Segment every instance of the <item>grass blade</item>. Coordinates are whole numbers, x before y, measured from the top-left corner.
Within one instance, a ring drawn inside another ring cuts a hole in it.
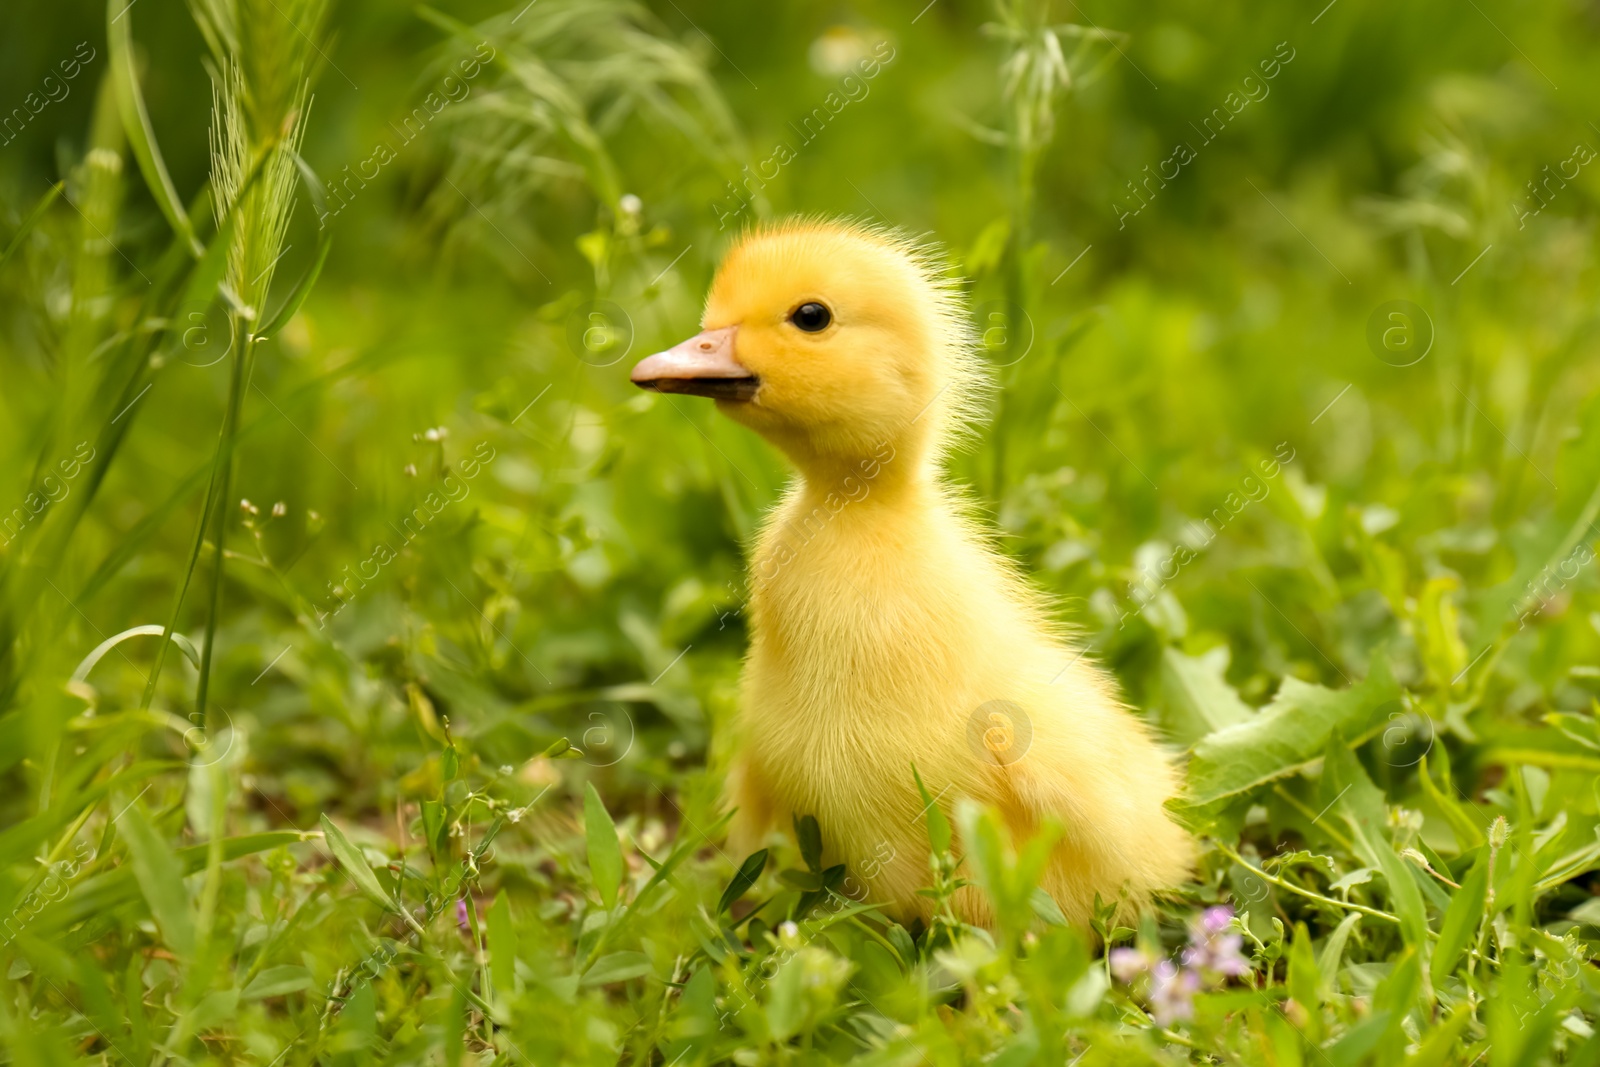
[[[287,299],[270,320],[256,331],[257,338],[264,339],[277,333],[296,313],[317,281],[331,248],[331,237],[325,229],[319,239],[315,259],[304,275],[299,280]]]
[[[615,907],[623,875],[623,859],[614,823],[592,783],[585,785],[585,799],[584,804],[588,859],[592,878],[607,909]]]
[[[186,242],[195,256],[201,256],[203,249],[195,236],[193,227],[169,174],[154,136],[153,127],[139,86],[132,53],[130,5],[121,0],[107,0],[107,33],[116,98],[130,146],[153,197],[173,228]]]
[[[136,801],[117,818],[122,836],[128,847],[134,876],[168,945],[182,959],[191,959],[195,945],[195,933],[182,865],[145,816],[140,804]]]
[[[65,183],[58,181],[40,199],[24,219],[0,256],[0,269],[3,269],[56,198],[62,194]]]

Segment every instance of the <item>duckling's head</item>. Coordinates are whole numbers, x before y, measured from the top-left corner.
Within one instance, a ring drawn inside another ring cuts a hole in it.
[[[639,362],[631,379],[642,388],[712,397],[721,411],[776,443],[808,475],[824,476],[892,447],[896,456],[911,460],[900,469],[925,470],[940,457],[973,408],[983,380],[953,285],[941,276],[924,250],[893,233],[847,223],[799,221],[749,233],[729,252],[713,280],[699,335]]]

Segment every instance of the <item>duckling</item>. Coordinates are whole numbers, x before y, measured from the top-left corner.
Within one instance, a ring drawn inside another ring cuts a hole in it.
[[[923,249],[891,232],[850,223],[799,220],[746,234],[726,256],[712,283],[698,336],[639,362],[630,378],[643,389],[713,398],[720,412],[765,437],[789,457],[798,475],[759,533],[750,559],[749,632],[729,776],[730,848],[741,857],[806,813],[818,818],[828,864],[845,863],[871,900],[902,921],[930,917],[928,841],[913,765],[943,808],[962,796],[993,806],[1019,842],[1050,820],[1065,828],[1041,881],[1071,922],[1087,924],[1097,893],[1110,902],[1126,887],[1135,906],[1182,881],[1192,866],[1193,842],[1162,807],[1178,788],[1174,765],[1144,724],[1117,697],[1114,682],[1053,626],[1046,603],[1002,553],[944,474],[945,457],[980,408],[986,381],[955,291]],[[966,886],[953,901],[965,922],[993,926],[988,898]]]

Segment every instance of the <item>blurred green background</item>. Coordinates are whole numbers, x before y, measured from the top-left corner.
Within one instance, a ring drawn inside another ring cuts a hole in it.
[[[215,52],[183,4],[10,4],[0,24],[0,247],[0,521],[6,528],[0,745],[0,899],[20,909],[73,840],[94,838],[97,878],[124,865],[109,816],[137,802],[157,857],[230,834],[313,829],[330,814],[377,860],[415,834],[425,798],[499,797],[499,812],[549,790],[482,884],[513,894],[536,971],[560,972],[584,923],[580,796],[590,781],[640,851],[712,826],[743,640],[742,549],[788,476],[774,451],[703,404],[639,393],[626,380],[631,363],[692,333],[718,257],[744,226],[797,213],[855,217],[927,237],[963,280],[1001,390],[989,423],[952,464],[992,516],[999,544],[1045,588],[1130,697],[1180,747],[1272,700],[1287,676],[1343,691],[1382,661],[1401,691],[1391,723],[1362,737],[1365,770],[1390,801],[1426,810],[1420,833],[1447,863],[1471,855],[1418,783],[1418,750],[1442,754],[1462,802],[1583,846],[1596,825],[1594,699],[1600,684],[1600,607],[1593,557],[1600,507],[1595,231],[1600,4],[1489,0],[1311,4],[881,3],[335,3],[319,28],[310,1],[197,5],[234,12],[263,79],[299,53],[313,82],[291,215],[264,307],[281,308],[328,240],[327,260],[294,317],[254,347],[242,380],[225,301],[170,274],[188,261],[114,100],[111,28],[131,29],[130,61],[171,186],[209,242]],[[321,1002],[195,1020],[204,997],[278,966],[302,967],[321,989],[367,950],[351,930],[311,944],[347,892],[310,842],[199,880],[172,907],[240,941],[144,980],[148,1028],[125,1021],[163,907],[135,893],[51,926],[56,952],[98,938],[129,1046],[184,1057],[298,1062],[378,1047],[405,1061],[493,1047],[487,1023],[407,1034],[404,989],[448,1001],[449,987],[394,976],[359,1040],[283,1044],[306,1019],[343,1027]],[[116,1054],[70,964],[12,941],[14,1058]],[[584,987],[589,1031],[551,1034],[529,1007],[508,1030],[550,1062],[662,1055],[621,1009],[666,993]],[[961,1060],[1005,1045],[1002,1021],[942,1040],[932,997],[908,1033],[860,1031],[859,1044]],[[107,637],[168,622],[210,653],[204,708],[189,658],[172,649],[154,686],[155,636],[121,642],[71,687],[74,670]],[[238,399],[238,445],[220,527],[198,525],[230,398]],[[1265,855],[1286,823],[1239,804],[1218,832]],[[258,893],[309,910],[302,928],[245,936]],[[690,1045],[698,1058],[788,1056],[780,1034]],[[1595,890],[1586,866],[1530,916],[1558,920]],[[700,849],[691,883],[721,886],[738,860]],[[1241,872],[1213,854],[1192,904]],[[82,442],[97,456],[71,478],[59,464]],[[584,754],[566,763],[540,757],[563,737]],[[30,210],[57,180],[65,191],[30,222]],[[199,1041],[209,1024],[247,1037]]]

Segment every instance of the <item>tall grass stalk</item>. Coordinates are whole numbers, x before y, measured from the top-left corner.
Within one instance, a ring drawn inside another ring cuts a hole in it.
[[[232,223],[226,277],[222,287],[229,311],[229,382],[218,444],[189,566],[175,599],[169,631],[175,626],[208,532],[213,558],[194,716],[209,734],[216,726],[209,707],[217,625],[222,609],[235,447],[244,392],[249,388],[266,303],[295,204],[298,153],[305,126],[318,37],[326,15],[326,0],[297,0],[283,5],[271,0],[194,0],[190,7],[212,53],[213,106],[211,191],[215,215]],[[145,691],[145,705],[151,701],[168,646],[164,640]]]
[[[1010,308],[1027,312],[1032,302],[1028,270],[1033,252],[1036,176],[1042,155],[1055,138],[1057,102],[1067,93],[1097,78],[1116,54],[1114,47],[1125,35],[1097,28],[1051,22],[1051,0],[996,0],[997,21],[984,25],[984,33],[1000,41],[1004,50],[999,71],[1005,107],[1004,139],[1010,180],[1009,237],[1002,267],[1005,298]],[[1013,361],[1000,374],[996,404],[991,493],[998,498],[1005,485],[1006,439],[1004,424],[1006,390]],[[1011,337],[1017,333],[1014,323],[1009,330]]]

